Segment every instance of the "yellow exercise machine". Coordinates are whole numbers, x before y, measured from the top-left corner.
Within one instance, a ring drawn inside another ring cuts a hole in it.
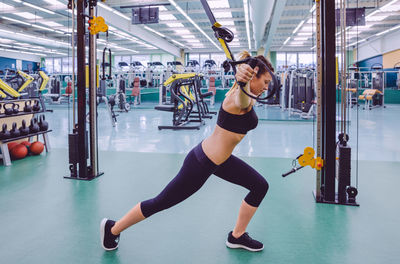
[[[19,77],[22,78],[24,81],[24,83],[20,86],[17,88],[17,90],[14,89],[4,81],[0,79],[0,88],[2,91],[2,93],[14,98],[18,98],[21,97],[21,92],[34,81],[34,78],[31,76],[22,71],[18,70],[15,77],[11,78],[14,79]],[[4,98],[2,94],[1,96]]]
[[[168,126],[159,126],[158,129],[171,129],[175,130],[182,129],[200,129],[200,126],[205,124],[203,118],[205,114],[200,98],[200,87],[202,75],[195,73],[185,73],[183,74],[174,74],[165,81],[163,85],[165,87],[169,86],[171,95],[171,104],[165,104],[154,107],[156,110],[173,112],[173,116],[172,125]],[[187,125],[190,123],[198,123],[195,125]],[[194,111],[194,106],[197,106],[197,111]]]
[[[42,80],[41,84],[39,88],[40,93],[41,92],[46,88],[47,84],[48,83],[50,78],[42,71],[39,71],[39,76],[40,76]]]
[[[0,98],[4,99],[5,98],[8,96],[3,92],[0,90]]]

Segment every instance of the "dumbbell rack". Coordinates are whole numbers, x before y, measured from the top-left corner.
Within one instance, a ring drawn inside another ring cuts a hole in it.
[[[10,154],[8,148],[8,143],[19,140],[28,138],[28,142],[32,138],[36,136],[42,135],[46,152],[50,152],[51,148],[49,139],[47,134],[53,130],[45,130],[47,131],[42,131],[35,133],[31,133],[27,135],[6,139],[0,139],[0,148],[1,150],[0,159],[2,159],[4,166],[11,166],[11,161]],[[41,105],[41,111],[23,112],[23,106],[24,102],[29,101],[40,100],[37,98],[32,98],[28,99],[20,99],[14,100],[0,101],[1,106],[5,103],[21,103],[20,108],[22,104],[22,109],[19,113],[10,115],[6,115],[0,111],[0,120],[5,119],[9,119],[14,118],[19,116],[32,115],[32,119],[38,114],[46,112]],[[0,121],[0,124],[3,124],[5,122]],[[28,121],[27,123],[28,127],[29,125]],[[14,120],[10,121],[13,122]],[[1,125],[0,128],[1,130]]]

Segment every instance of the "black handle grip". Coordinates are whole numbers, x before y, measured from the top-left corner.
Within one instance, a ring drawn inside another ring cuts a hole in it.
[[[290,171],[286,173],[282,174],[282,177],[285,177],[305,167],[303,166],[299,166],[301,167],[294,168]]]
[[[282,177],[285,177],[297,171],[296,170],[294,167],[292,170],[286,173],[282,174]]]
[[[258,61],[256,58],[255,58],[250,58],[247,63],[253,70],[257,65]],[[238,82],[239,86],[243,87],[247,84],[243,82]]]

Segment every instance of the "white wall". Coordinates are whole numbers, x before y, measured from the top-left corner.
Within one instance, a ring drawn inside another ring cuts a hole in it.
[[[360,61],[386,53],[396,50],[400,48],[400,30],[395,31],[382,36],[381,38],[376,39],[365,42],[359,45],[358,52],[358,61]]]
[[[3,51],[0,50],[0,57],[2,57],[14,59],[26,60],[27,61],[40,62],[40,56],[29,54],[21,53],[19,52]]]

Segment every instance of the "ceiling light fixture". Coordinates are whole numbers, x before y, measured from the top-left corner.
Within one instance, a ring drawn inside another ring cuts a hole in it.
[[[288,37],[284,42],[283,45],[286,45],[287,43],[291,38],[292,37]]]
[[[297,26],[293,32],[294,35],[301,27],[305,22],[305,20],[303,20],[303,22],[302,20],[298,26]]]
[[[145,29],[154,33],[162,37],[167,37],[165,35],[147,26],[144,26]]]
[[[38,6],[25,2],[23,2],[23,4],[32,8],[45,12],[50,14],[54,14],[56,13],[52,11]]]
[[[182,8],[178,6],[174,0],[168,0],[183,16],[199,30],[215,47],[217,47],[218,50],[222,51],[222,50],[207,34],[191,19]],[[246,1],[248,0],[243,0]]]

